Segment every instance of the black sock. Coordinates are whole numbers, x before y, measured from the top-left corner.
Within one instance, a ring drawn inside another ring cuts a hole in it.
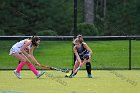
[[[73,70],[71,73],[72,76],[73,72]]]
[[[88,74],[91,74],[91,64],[92,63],[88,62],[86,64],[86,69]]]
[[[73,73],[73,71],[72,71],[70,75],[74,74]],[[74,75],[76,75],[78,73],[76,72]]]

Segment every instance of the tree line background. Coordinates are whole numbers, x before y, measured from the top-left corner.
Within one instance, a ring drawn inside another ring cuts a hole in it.
[[[73,0],[0,0],[0,35],[53,35],[73,35],[73,30],[74,8],[74,4]],[[90,35],[94,36],[99,35],[109,35],[107,36],[114,35],[140,35],[140,11],[139,13],[140,7],[140,0],[78,0],[78,4],[77,21],[78,21],[77,28],[78,33],[84,35]]]

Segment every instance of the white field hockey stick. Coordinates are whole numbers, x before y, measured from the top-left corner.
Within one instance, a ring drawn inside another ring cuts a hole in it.
[[[72,72],[71,79],[75,74],[76,73],[77,73],[79,69],[83,66],[85,62],[82,63],[77,67],[73,73]]]

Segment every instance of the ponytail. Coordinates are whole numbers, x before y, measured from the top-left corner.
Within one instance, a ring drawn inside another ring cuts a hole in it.
[[[32,42],[31,40],[33,46],[36,46],[34,47],[38,46],[38,45],[37,41],[41,39],[40,38],[36,36],[32,36],[31,38]]]

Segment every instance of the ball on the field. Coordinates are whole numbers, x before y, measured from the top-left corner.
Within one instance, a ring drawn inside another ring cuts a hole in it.
[[[70,75],[70,73],[69,73],[65,75],[65,77],[69,77]]]

